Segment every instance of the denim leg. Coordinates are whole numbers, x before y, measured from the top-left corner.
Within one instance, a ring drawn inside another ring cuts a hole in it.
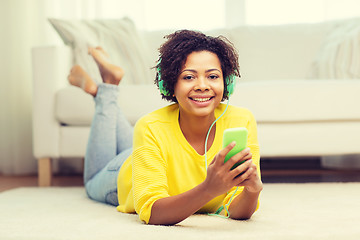
[[[101,170],[92,178],[86,182],[85,187],[88,195],[91,199],[116,206],[118,205],[117,186],[117,179],[118,173],[122,165],[131,153],[132,149],[131,148],[124,151],[118,155],[112,160]]]
[[[117,153],[120,153],[127,149],[132,148],[133,140],[133,128],[129,121],[126,118],[119,107],[116,108],[118,108],[117,113],[117,123],[116,127],[117,147]]]
[[[85,156],[84,177],[84,184],[108,164],[108,162],[115,158],[117,154],[116,131],[117,110],[118,86],[107,84],[99,84],[97,94],[95,98],[95,113],[92,121],[88,143]]]
[[[131,153],[132,139],[133,128],[122,113],[117,105],[118,93],[118,86],[107,84],[100,84],[95,99],[95,112],[91,127],[87,149],[85,157],[84,178],[84,182],[87,193],[90,198],[94,200],[114,205],[118,205],[117,190],[117,179],[118,173],[122,165]]]
[[[88,181],[101,170],[120,153],[132,147],[132,140],[133,128],[122,113],[117,104],[118,94],[118,86],[107,84],[99,84],[97,94],[95,98],[95,112],[92,123],[90,133],[87,149],[85,156],[84,179],[84,184]]]

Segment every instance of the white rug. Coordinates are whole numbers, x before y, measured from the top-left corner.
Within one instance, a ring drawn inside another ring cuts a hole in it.
[[[249,221],[237,221],[206,215],[194,215],[175,226],[153,226],[142,224],[138,219],[138,215],[118,213],[114,207],[89,200],[82,187],[60,188],[20,188],[0,193],[0,240],[17,239],[37,240],[66,239],[107,239],[140,239],[144,240],[159,239],[194,239],[198,240],[207,239],[277,239],[360,239],[360,183],[319,183],[315,184],[265,184],[261,199],[261,207]]]

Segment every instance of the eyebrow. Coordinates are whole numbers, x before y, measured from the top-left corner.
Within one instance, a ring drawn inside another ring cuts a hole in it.
[[[217,71],[221,73],[221,71],[219,69],[215,68],[213,69],[209,69],[205,71],[206,73],[214,71]],[[184,70],[179,73],[182,73],[186,71],[188,71],[192,72],[197,73],[197,71],[193,69],[184,69]]]

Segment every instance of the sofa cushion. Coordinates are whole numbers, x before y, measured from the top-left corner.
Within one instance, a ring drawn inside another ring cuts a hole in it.
[[[107,19],[85,20],[48,19],[57,32],[65,44],[71,47],[73,51],[75,65],[78,64],[84,68],[94,80],[101,82],[101,77],[97,66],[94,60],[88,53],[88,47],[92,47],[101,46],[108,53],[111,60],[115,65],[122,66],[126,73],[123,80],[123,84],[133,84],[152,83],[155,75],[151,68],[154,64],[149,55],[149,50],[140,36],[134,23],[128,18],[123,18],[119,19]]]
[[[230,31],[230,40],[239,51],[239,62],[242,75],[242,80],[246,81],[263,80],[277,80],[284,79],[288,80],[295,79],[304,79],[308,74],[312,62],[327,32],[329,31],[331,24],[323,23],[318,24],[304,24],[290,25],[268,26],[242,26],[235,28]]]
[[[76,126],[90,126],[94,112],[95,105],[93,97],[79,88],[71,86],[67,86],[69,87],[63,88],[56,93],[55,108],[55,118],[62,124]],[[145,114],[170,104],[169,102],[161,99],[161,96],[157,88],[153,85],[144,84],[142,85],[121,85],[119,88],[119,95],[118,102],[119,106],[129,121],[134,125],[139,118]]]
[[[360,111],[357,111],[360,100],[360,94],[358,94],[360,87],[360,81],[354,80],[302,80],[280,81],[266,81],[238,84],[238,88],[235,93],[231,98],[231,104],[240,105],[250,109],[254,114],[259,123],[294,122],[342,121],[347,121],[360,120]]]
[[[336,79],[352,78],[359,79],[360,77],[360,18],[355,18],[357,19],[343,20],[334,23],[334,28],[326,37],[311,67],[309,78],[327,79],[331,78]]]
[[[245,107],[251,110],[259,123],[300,122],[335,121],[347,121],[360,120],[360,111],[356,111],[360,98],[358,92],[360,88],[360,81],[350,80],[344,80],[340,81],[332,80],[293,80],[291,81],[259,81],[250,83],[246,82],[237,84],[235,92],[230,98],[230,104]],[[80,89],[75,87],[69,86],[58,91],[56,97],[56,119],[63,124],[77,126],[86,126],[90,125],[94,111],[94,102],[91,96],[85,93]],[[170,104],[161,98],[159,92],[154,85],[121,85],[119,88],[119,97],[118,102],[120,107],[129,121],[133,124],[143,115],[164,106]]]

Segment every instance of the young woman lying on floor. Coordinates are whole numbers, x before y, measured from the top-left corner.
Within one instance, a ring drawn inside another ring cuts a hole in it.
[[[127,213],[137,213],[144,223],[169,225],[178,223],[195,213],[213,213],[221,206],[225,207],[225,215],[235,219],[249,219],[257,208],[259,195],[263,187],[260,177],[259,154],[256,122],[251,112],[246,109],[220,103],[228,98],[232,91],[235,76],[239,76],[238,55],[232,44],[223,37],[211,37],[195,31],[182,30],[167,36],[167,40],[160,48],[160,56],[156,67],[157,73],[155,81],[163,98],[174,103],[146,115],[139,120],[133,129],[117,105],[118,89],[124,73],[122,68],[111,63],[106,52],[100,47],[90,48],[89,52],[97,63],[102,77],[102,83],[98,84],[78,65],[73,67],[68,78],[71,84],[79,87],[93,96],[96,104],[85,160],[84,181],[88,196],[92,199],[116,206],[119,211]],[[235,146],[234,142],[222,148],[223,130],[236,127],[245,127],[248,131],[247,148],[235,155],[224,164],[224,159],[228,152]],[[134,92],[134,101],[147,101],[143,97]],[[232,170],[234,163],[245,162]]]

